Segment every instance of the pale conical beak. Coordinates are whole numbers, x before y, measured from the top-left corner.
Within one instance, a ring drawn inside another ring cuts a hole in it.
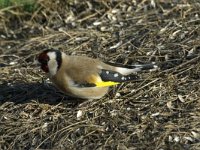
[[[41,63],[36,59],[34,59],[32,65],[34,67],[40,67],[41,65]]]
[[[36,59],[34,59],[33,64],[34,65],[40,65],[40,62]]]

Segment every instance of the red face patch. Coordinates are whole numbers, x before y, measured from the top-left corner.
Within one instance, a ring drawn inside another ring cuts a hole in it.
[[[39,61],[41,65],[41,69],[45,72],[48,73],[49,71],[48,67],[49,55],[48,57],[47,52],[42,52],[38,57],[38,61]]]

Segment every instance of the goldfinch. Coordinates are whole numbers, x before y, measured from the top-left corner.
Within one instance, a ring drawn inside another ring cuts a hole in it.
[[[88,57],[80,56],[69,56],[62,52],[58,50],[50,49],[51,50],[46,50],[42,52],[37,56],[37,60],[40,64],[41,68],[44,72],[48,73],[50,79],[55,85],[59,89],[66,94],[71,96],[76,97],[83,99],[98,99],[104,96],[108,92],[109,86],[111,86],[125,82],[135,80],[139,76],[132,74],[142,70],[153,69],[157,68],[157,66],[153,64],[143,65],[135,65],[127,67],[121,67],[120,65],[116,64],[109,63],[105,63],[97,59],[93,59]]]

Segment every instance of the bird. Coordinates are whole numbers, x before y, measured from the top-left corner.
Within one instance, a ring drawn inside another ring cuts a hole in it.
[[[158,66],[152,63],[153,64],[141,65],[137,65],[139,64],[129,66],[116,63],[106,62],[108,63],[102,61],[98,59],[92,58],[85,56],[74,56],[68,55],[61,51],[56,49],[46,49],[41,52],[36,56],[36,60],[39,65],[44,72],[47,73],[49,78],[52,82],[59,90],[65,94],[76,98],[85,99],[99,99],[108,93],[110,87],[122,83],[139,79],[136,73],[142,70],[156,69]]]

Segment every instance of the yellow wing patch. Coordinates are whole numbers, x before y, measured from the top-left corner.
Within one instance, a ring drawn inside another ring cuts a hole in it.
[[[103,82],[97,82],[94,84],[98,87],[109,86],[111,86],[119,84],[119,82],[115,82],[109,81],[106,82],[102,81]]]
[[[91,75],[91,77],[90,75],[87,79],[89,80],[86,80],[90,83],[92,83],[96,85],[96,87],[98,87],[111,86],[119,84],[119,82],[107,81],[102,81],[100,76]]]

